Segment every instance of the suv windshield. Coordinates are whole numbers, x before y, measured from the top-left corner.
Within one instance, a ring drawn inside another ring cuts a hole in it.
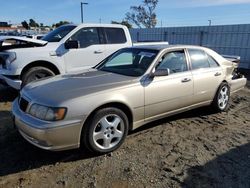
[[[111,72],[128,76],[132,76],[136,77],[141,76],[144,74],[151,64],[157,55],[159,51],[157,50],[140,49],[134,48],[127,48],[118,51],[106,59],[101,64],[96,67],[99,70],[104,71]]]
[[[58,42],[62,40],[60,39],[62,39],[70,32],[78,26],[70,25],[64,25],[66,26],[62,26],[49,33],[40,40],[42,40],[50,42]]]

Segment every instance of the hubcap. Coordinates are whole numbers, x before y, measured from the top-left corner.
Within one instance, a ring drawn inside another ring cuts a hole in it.
[[[229,99],[229,91],[227,86],[224,86],[220,91],[218,98],[218,105],[221,110],[225,109],[226,105],[227,106]]]
[[[116,146],[121,140],[124,134],[124,121],[118,116],[114,114],[110,115],[108,115],[101,118],[99,122],[96,125],[93,134],[93,138],[94,142],[98,148],[103,149],[110,149]]]

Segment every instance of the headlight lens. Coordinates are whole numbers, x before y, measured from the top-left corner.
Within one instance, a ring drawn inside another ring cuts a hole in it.
[[[4,52],[0,52],[0,60],[3,67],[3,68],[8,69],[9,69],[10,64],[16,59],[16,53],[14,52],[7,52],[9,53]]]
[[[14,52],[9,52],[8,54],[8,58],[6,59],[6,63],[12,63],[16,58],[16,53]]]
[[[0,52],[0,56],[4,59],[3,60],[7,62],[5,63],[12,63],[16,58],[16,53],[15,52],[11,52],[5,53],[7,52],[2,52],[1,54]]]
[[[66,108],[57,108],[42,106],[44,105],[33,104],[30,109],[28,113],[35,117],[37,117],[36,118],[48,121],[56,121],[64,119],[64,118],[66,114]]]

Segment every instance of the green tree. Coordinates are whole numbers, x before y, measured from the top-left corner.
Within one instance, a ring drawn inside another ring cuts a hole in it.
[[[155,10],[158,3],[158,0],[143,0],[142,4],[138,6],[131,6],[130,8],[130,12],[127,12],[126,14],[125,21],[126,19],[129,23],[134,24],[138,27],[141,28],[143,27],[148,28],[153,28],[156,26],[157,22]]]
[[[110,22],[113,24],[119,24],[127,26],[129,29],[133,27],[132,26],[129,22],[128,24],[128,21],[124,20],[122,22],[112,21]]]
[[[34,19],[30,19],[29,22],[29,26],[32,27],[39,27],[39,24],[35,22],[35,20]]]
[[[23,20],[25,21],[21,22],[22,26],[26,29],[29,29],[29,23],[28,25],[27,21]]]
[[[57,23],[52,25],[52,27],[56,27],[55,28],[59,27],[63,25],[69,24],[71,22],[65,21],[61,21]]]

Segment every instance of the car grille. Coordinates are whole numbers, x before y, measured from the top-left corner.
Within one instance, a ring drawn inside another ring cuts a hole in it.
[[[4,64],[5,62],[4,58],[0,56],[0,64]]]
[[[0,56],[0,66],[1,64],[3,68],[6,68],[6,63],[4,57]]]
[[[19,105],[20,109],[24,112],[26,112],[27,108],[29,104],[29,102],[23,98],[21,97],[19,101]]]

